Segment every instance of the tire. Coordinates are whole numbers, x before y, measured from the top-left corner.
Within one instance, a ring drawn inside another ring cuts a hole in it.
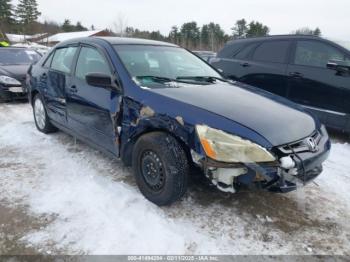
[[[132,158],[132,165],[135,178],[138,186],[143,195],[150,201],[159,206],[169,205],[178,200],[184,195],[187,189],[189,170],[189,163],[185,151],[175,138],[163,132],[153,132],[140,137],[134,146]]]
[[[45,106],[44,102],[40,94],[36,94],[33,100],[33,114],[36,127],[39,131],[46,134],[51,133],[57,131],[57,128],[52,125],[48,117]]]

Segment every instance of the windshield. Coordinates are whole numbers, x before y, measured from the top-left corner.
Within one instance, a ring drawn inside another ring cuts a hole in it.
[[[221,75],[204,62],[199,58],[184,49],[176,47],[145,45],[115,45],[115,49],[131,76],[141,82],[141,84],[149,86],[154,82],[159,84],[160,81],[162,83],[174,81],[183,82],[201,83],[205,82],[207,84],[214,81],[214,79],[221,79]]]
[[[1,48],[0,51],[0,64],[6,65],[23,64],[30,64],[39,60],[40,59],[40,55],[36,52],[32,50],[24,49],[15,49]]]

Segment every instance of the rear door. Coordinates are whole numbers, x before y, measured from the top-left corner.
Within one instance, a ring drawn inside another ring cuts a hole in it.
[[[332,59],[346,61],[350,61],[348,56],[339,49],[323,41],[306,39],[296,41],[294,45],[293,59],[288,67],[289,83],[289,92],[288,97],[292,100],[304,106],[315,113],[321,120],[329,126],[341,129],[345,128],[347,119],[345,115],[350,114],[350,105],[349,101],[350,93],[350,79],[349,75],[343,75],[338,73],[334,70],[326,68],[328,61]]]
[[[287,61],[291,45],[291,41],[287,40],[271,40],[267,41],[264,41],[257,45],[249,55],[246,61],[239,63],[244,73],[238,80],[245,83],[249,84],[282,96],[287,96]]]
[[[247,64],[248,66],[247,60],[251,52],[255,49],[258,43],[245,43],[242,47],[242,45],[239,46],[239,50],[236,46],[232,45],[231,53],[227,51],[220,55],[225,55],[225,58],[213,59],[211,60],[217,62],[212,62],[212,65],[220,69],[226,77],[232,80],[239,80],[246,75],[247,71]]]
[[[66,90],[68,95],[67,100],[68,121],[70,128],[83,137],[98,146],[116,155],[118,154],[118,149],[116,141],[118,136],[112,114],[115,114],[119,107],[121,93],[116,90],[92,86],[87,83],[85,79],[87,74],[92,73],[101,73],[112,77],[114,70],[112,70],[111,64],[103,51],[91,46],[83,46],[81,47],[77,61],[73,80]]]
[[[43,70],[40,77],[40,81],[42,84],[42,93],[44,97],[46,104],[47,112],[50,118],[51,119],[59,123],[64,125],[67,123],[66,114],[66,87],[69,86],[72,80],[72,67],[73,61],[77,53],[78,47],[76,46],[65,46],[57,49],[51,54],[43,65],[46,70]]]

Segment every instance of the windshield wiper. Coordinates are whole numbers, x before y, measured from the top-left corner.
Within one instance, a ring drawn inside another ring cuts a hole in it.
[[[135,78],[141,79],[145,79],[149,78],[156,81],[163,82],[178,82],[178,80],[176,79],[172,79],[172,78],[157,76],[149,75],[145,75],[143,76],[136,76]]]
[[[150,75],[146,75],[142,76],[137,76],[134,78],[139,79],[146,79],[148,78],[154,81],[164,83],[176,82],[179,83],[194,84],[192,80],[194,80],[198,83],[199,82],[212,82],[216,81],[213,79],[216,77],[177,77],[176,79],[165,77]],[[222,79],[222,81],[225,81],[226,83],[226,80]],[[221,78],[216,78],[219,79],[221,80]]]
[[[210,82],[212,83],[217,81],[215,80],[219,80],[224,82],[228,82],[229,81],[223,78],[212,76],[181,76],[176,78],[178,80],[193,80],[201,82]]]

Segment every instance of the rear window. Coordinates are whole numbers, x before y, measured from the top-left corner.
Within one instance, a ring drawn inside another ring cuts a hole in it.
[[[65,48],[60,48],[55,51],[52,61],[51,66],[52,69],[65,73],[70,73],[71,71],[72,63],[76,52],[78,48],[76,47],[67,47]]]
[[[289,45],[289,41],[268,41],[270,42],[265,42],[258,46],[255,51],[253,56],[253,60],[256,61],[270,62],[279,63],[284,63],[286,59],[287,54]]]
[[[295,54],[294,63],[298,65],[310,66],[321,67],[326,68],[329,61],[332,60],[347,61],[346,55],[337,49],[330,45],[317,41],[298,41]]]

